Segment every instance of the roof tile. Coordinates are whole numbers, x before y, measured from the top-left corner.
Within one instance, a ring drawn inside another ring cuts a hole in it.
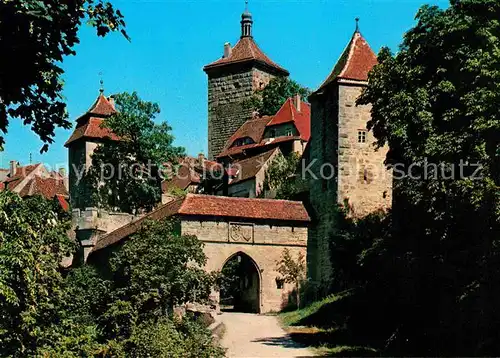
[[[360,32],[356,31],[351,39],[351,40],[338,61],[333,70],[320,87],[320,89],[332,82],[338,79],[354,80],[359,81],[367,81],[369,72],[377,63],[377,57],[369,45]]]
[[[252,61],[255,61],[263,63],[281,72],[287,76],[289,72],[274,62],[267,56],[264,53],[258,46],[252,37],[242,37],[232,49],[230,57],[224,57],[209,64],[204,67],[204,71],[214,68],[229,64],[240,63]]]
[[[178,199],[162,206],[156,210],[141,218],[112,232],[98,240],[93,250],[94,252],[116,243],[135,233],[146,219],[159,220],[174,216],[199,216],[232,218],[256,220],[264,220],[308,223],[310,220],[309,216],[302,203],[298,202],[282,200],[240,198],[189,194],[184,198]]]

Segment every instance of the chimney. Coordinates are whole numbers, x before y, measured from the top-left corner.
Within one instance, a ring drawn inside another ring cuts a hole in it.
[[[66,168],[62,167],[60,167],[58,173],[59,171],[59,175],[62,176],[62,179],[64,187],[69,191],[69,179],[66,174]]]
[[[115,107],[115,100],[113,96],[109,96],[108,99],[109,103],[111,104],[114,109]]]
[[[14,160],[10,161],[10,174],[9,172],[10,177],[16,176],[15,175],[17,170],[18,162]]]
[[[294,97],[293,102],[298,112],[301,112],[301,98],[300,94],[296,94]]]
[[[232,52],[232,48],[230,43],[228,42],[227,41],[224,45],[224,56],[222,57],[226,58],[230,57]]]

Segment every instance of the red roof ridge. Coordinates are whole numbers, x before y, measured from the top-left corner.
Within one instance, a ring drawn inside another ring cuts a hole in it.
[[[190,193],[186,195],[186,198],[192,197],[195,198],[201,197],[202,198],[211,198],[222,199],[230,201],[248,201],[246,202],[256,201],[272,203],[292,203],[296,204],[298,203],[302,204],[302,202],[282,199],[278,199],[256,198],[234,197],[220,196],[214,195],[196,194]]]
[[[243,37],[237,42],[233,48],[229,57],[222,57],[215,61],[210,63],[203,68],[205,72],[213,68],[229,64],[240,63],[250,61],[257,61],[273,68],[286,75],[289,75],[288,71],[270,59],[259,47],[252,37]]]

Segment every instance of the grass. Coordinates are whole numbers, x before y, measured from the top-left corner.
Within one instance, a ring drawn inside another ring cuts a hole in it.
[[[293,311],[285,312],[278,315],[285,326],[292,326],[300,324],[301,322],[317,313],[319,311],[325,306],[341,300],[349,296],[351,291],[343,291],[343,292],[336,294],[331,295],[319,301],[317,301],[302,309]]]
[[[327,297],[299,310],[280,313],[279,317],[284,327],[294,341],[313,349],[318,356],[373,356],[377,355],[378,351],[368,346],[360,345],[352,336],[346,327],[345,318],[343,315],[344,308],[349,305],[347,298],[351,296],[352,291],[345,291]]]

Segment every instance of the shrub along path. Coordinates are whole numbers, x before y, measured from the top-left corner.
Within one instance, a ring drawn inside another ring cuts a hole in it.
[[[297,343],[291,340],[286,332],[282,329],[276,316],[266,316],[254,314],[236,313],[223,313],[220,318],[225,325],[225,334],[221,342],[222,346],[227,349],[226,357],[310,357],[315,356],[311,350],[304,348]]]

